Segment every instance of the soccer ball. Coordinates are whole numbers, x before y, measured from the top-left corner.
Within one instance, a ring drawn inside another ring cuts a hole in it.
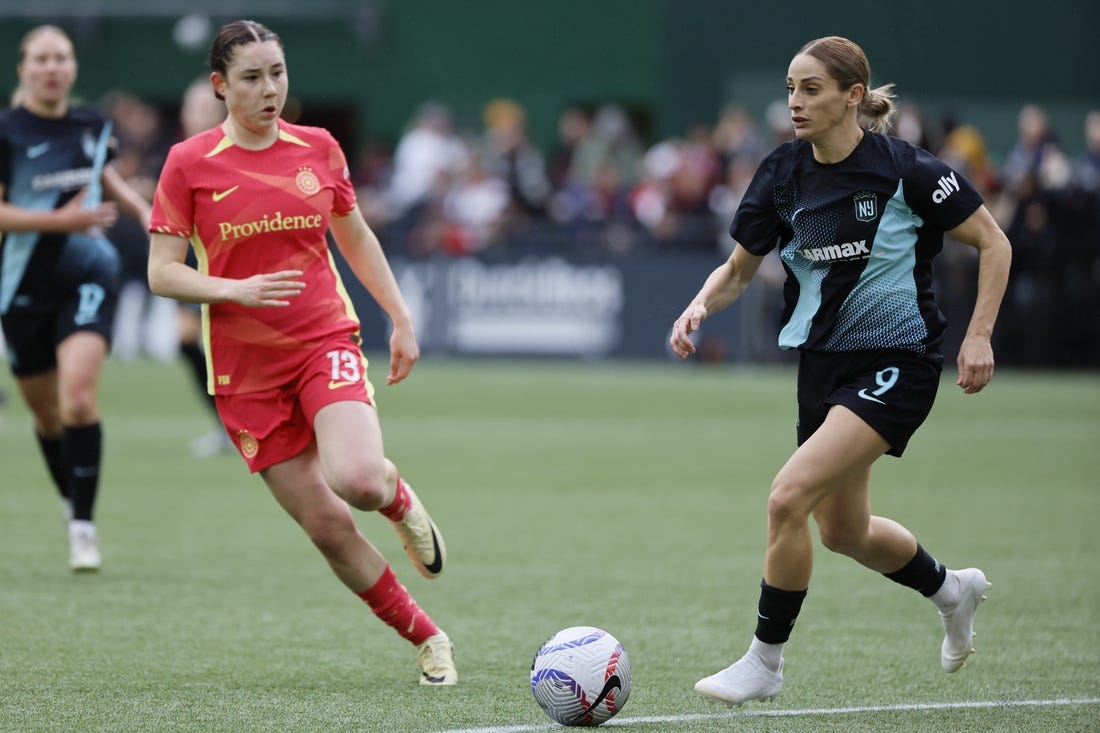
[[[625,649],[610,633],[588,625],[562,629],[544,642],[535,655],[531,670],[531,690],[537,702],[550,718],[565,726],[598,726],[616,715],[626,703],[632,687],[631,665]]]

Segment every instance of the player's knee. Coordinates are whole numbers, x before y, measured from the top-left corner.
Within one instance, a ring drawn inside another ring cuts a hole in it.
[[[366,461],[354,461],[344,465],[328,477],[330,485],[336,493],[350,505],[362,511],[374,511],[384,506],[389,495],[384,463],[377,463]]]
[[[60,405],[59,414],[61,422],[66,425],[88,425],[98,420],[98,405],[95,389],[90,387],[72,387],[63,389],[60,398]]]
[[[786,478],[781,474],[773,482],[769,496],[767,507],[769,526],[775,527],[793,524],[799,524],[807,521],[810,511],[806,488],[796,481]]]

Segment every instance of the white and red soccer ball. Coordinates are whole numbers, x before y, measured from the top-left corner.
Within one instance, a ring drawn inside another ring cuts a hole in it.
[[[535,655],[531,670],[531,687],[533,696],[549,717],[565,726],[597,726],[607,721],[620,711],[628,699],[632,684],[631,665],[626,651],[616,638],[604,630],[589,625],[562,629],[544,642]]]

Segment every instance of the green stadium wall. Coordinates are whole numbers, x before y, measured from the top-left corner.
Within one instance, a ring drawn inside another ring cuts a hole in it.
[[[557,115],[566,104],[615,100],[631,108],[647,140],[679,134],[693,123],[714,121],[725,102],[737,101],[759,116],[770,101],[784,98],[784,71],[791,55],[805,40],[830,33],[850,36],[862,44],[873,63],[874,83],[894,82],[902,99],[920,104],[928,112],[980,125],[995,159],[1005,153],[1015,137],[1015,114],[1026,101],[1044,105],[1068,153],[1081,152],[1084,112],[1100,106],[1099,3],[1094,0],[1050,0],[1044,3],[946,2],[885,3],[856,0],[842,4],[775,0],[766,3],[708,0],[324,0],[289,3],[192,0],[187,12],[208,15],[215,25],[237,17],[252,17],[271,26],[286,42],[293,94],[302,104],[303,118],[335,125],[347,146],[373,139],[395,141],[421,101],[435,99],[450,104],[462,129],[479,130],[483,106],[495,97],[512,97],[528,109],[532,137],[547,150],[554,142]],[[176,21],[167,3],[108,0],[85,3],[0,2],[0,47],[7,51],[0,84],[13,89],[19,38],[38,22],[58,22],[74,36],[81,63],[77,92],[93,104],[115,88],[132,92],[169,111],[190,79],[206,72],[207,41],[194,50],[183,49],[172,39]]]

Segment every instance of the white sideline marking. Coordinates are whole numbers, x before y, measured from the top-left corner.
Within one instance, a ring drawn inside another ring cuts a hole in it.
[[[952,703],[903,704],[897,705],[804,709],[776,710],[762,709],[736,710],[715,714],[693,714],[613,719],[601,727],[612,727],[619,725],[684,722],[755,717],[789,717],[862,713],[874,712],[1004,708],[1086,705],[1100,704],[1100,698],[1081,698],[1076,699],[985,701],[972,701]],[[549,722],[545,724],[455,729],[444,730],[437,733],[520,733],[561,729],[560,725]]]

